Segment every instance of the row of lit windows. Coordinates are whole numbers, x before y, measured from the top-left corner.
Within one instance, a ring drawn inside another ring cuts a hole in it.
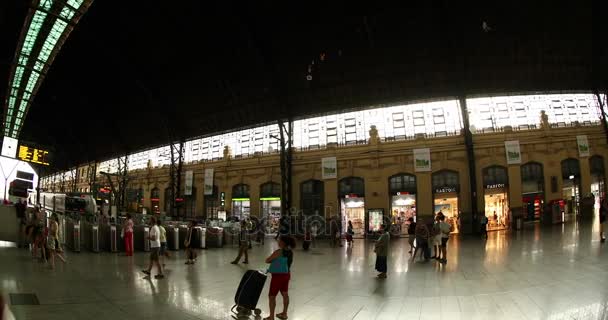
[[[369,136],[370,127],[375,126],[380,137],[387,140],[409,139],[421,134],[427,137],[446,136],[460,134],[462,127],[461,109],[457,100],[443,101],[384,107],[304,119],[293,121],[293,146],[300,149],[323,148],[329,144],[352,144],[365,143]],[[557,126],[565,126],[577,122],[584,125],[598,123],[600,118],[598,103],[593,94],[553,94],[544,95],[505,96],[467,99],[469,119],[473,133],[499,130],[507,126],[522,130],[538,128],[541,121],[541,111],[545,111],[550,124]],[[226,146],[230,147],[233,157],[244,157],[267,152],[277,152],[279,148],[279,125],[266,125],[218,135],[190,140],[185,143],[184,161],[188,163],[221,159]],[[158,148],[131,154],[128,159],[128,170],[147,168],[149,161],[154,168],[171,164],[171,151],[169,145]],[[116,158],[98,164],[98,170],[113,173],[118,171],[118,162]]]

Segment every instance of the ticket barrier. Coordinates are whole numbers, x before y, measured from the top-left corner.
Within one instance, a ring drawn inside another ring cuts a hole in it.
[[[199,248],[204,249],[206,248],[206,228],[197,226],[194,229],[191,241],[195,248]]]
[[[179,232],[179,240],[180,247],[184,248],[184,242],[185,242],[188,231],[188,227],[185,225],[180,225],[178,226]],[[193,244],[195,243],[193,239],[191,239],[191,243]],[[193,235],[192,235],[193,237],[195,236]]]
[[[84,242],[84,247],[88,250],[98,253],[100,251],[99,240],[99,227],[96,223],[82,222],[82,235]]]
[[[171,250],[178,251],[180,247],[180,238],[179,227],[173,225],[169,225],[165,227],[167,234],[167,246],[169,250]]]
[[[208,227],[206,230],[205,234],[206,238],[206,242],[205,244],[207,248],[219,248],[223,247],[223,235],[224,231],[223,228],[219,227]]]
[[[70,249],[75,252],[80,252],[81,246],[81,225],[80,221],[75,221],[70,219],[66,219],[66,235],[67,235],[65,239],[66,241],[65,245]]]
[[[103,224],[99,226],[99,237],[100,251],[109,252],[118,252],[117,235],[117,227],[114,225],[107,224]]]
[[[134,232],[133,236],[134,240],[134,249],[140,251],[146,251],[146,252],[150,251],[150,242],[148,238],[149,236],[149,226],[139,225],[134,227]]]

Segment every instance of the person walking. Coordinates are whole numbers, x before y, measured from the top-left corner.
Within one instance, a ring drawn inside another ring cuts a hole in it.
[[[375,243],[374,251],[376,254],[375,269],[380,273],[376,276],[379,278],[387,278],[387,262],[388,250],[390,234],[383,223],[380,227],[380,235],[379,239]]]
[[[239,249],[237,257],[230,263],[233,264],[238,264],[242,256],[244,255],[244,259],[243,262],[244,264],[248,264],[248,260],[249,238],[249,232],[247,228],[245,223],[244,226],[240,231],[239,234]]]
[[[480,224],[481,234],[482,238],[488,239],[487,227],[488,223],[488,219],[486,215],[485,214],[481,217]]]
[[[415,248],[414,243],[415,243],[415,239],[416,221],[415,223],[413,217],[411,217],[407,219],[409,223],[407,233],[408,231],[408,242],[410,246],[410,251],[409,249],[408,253],[412,253],[413,252]]]
[[[160,246],[159,259],[159,260],[163,267],[165,267],[165,259],[168,255],[167,248],[167,243],[166,230],[162,225],[160,218],[157,221],[157,225],[159,229]]]
[[[192,236],[196,223],[193,219],[188,225],[188,227],[186,235],[184,242],[185,251],[187,258],[187,262],[186,260],[185,264],[194,264],[196,260],[196,257],[194,252],[192,249],[191,244]]]
[[[439,227],[441,239],[441,246],[440,257],[437,259],[443,264],[447,263],[447,243],[449,239],[451,231],[453,230],[451,225],[445,221],[445,216],[440,216],[439,219]]]
[[[427,262],[430,258],[430,251],[428,241],[429,241],[430,233],[429,229],[424,218],[420,218],[415,230],[416,246],[414,253],[411,260],[414,260],[419,250],[421,250],[421,254],[424,258]]]
[[[47,241],[46,245],[49,250],[50,257],[49,258],[50,268],[53,269],[55,268],[55,257],[58,257],[65,265],[66,261],[62,254],[64,252],[61,248],[59,241],[59,237],[58,216],[54,213],[51,217],[49,224],[49,229]]]
[[[148,269],[142,270],[143,273],[150,277],[153,266],[156,265],[158,269],[158,273],[155,277],[155,279],[160,279],[164,278],[163,270],[162,266],[159,261],[160,245],[160,231],[158,226],[156,217],[152,216],[150,220],[150,229],[148,239],[150,242],[150,260]]]
[[[283,309],[281,313],[276,314],[276,317],[280,319],[288,319],[287,313],[289,304],[289,297],[288,293],[289,283],[291,276],[291,268],[293,261],[293,252],[292,250],[296,245],[295,241],[292,237],[285,235],[279,237],[278,243],[279,249],[275,250],[270,256],[266,258],[265,262],[270,264],[268,271],[271,275],[271,281],[269,291],[269,316],[264,318],[264,320],[275,320],[276,297],[279,292],[281,293],[283,300]]]
[[[600,239],[602,243],[606,241],[605,233],[604,230],[604,226],[606,219],[608,215],[608,200],[604,198],[601,202],[599,213],[599,225]]]
[[[126,216],[126,220],[123,223],[123,227],[122,225],[123,231],[123,236],[126,256],[133,256],[133,229],[134,225],[131,214],[127,212]]]
[[[347,245],[349,245],[352,247],[354,244],[353,235],[354,237],[354,228],[351,220],[349,220],[348,223],[346,238],[347,242]]]

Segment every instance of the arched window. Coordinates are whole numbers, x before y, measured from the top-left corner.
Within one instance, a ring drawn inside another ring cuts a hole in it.
[[[310,180],[302,182],[301,187],[301,199],[302,211],[304,215],[323,215],[324,195],[324,185],[323,181],[317,180]]]
[[[232,191],[232,199],[239,198],[249,198],[250,196],[249,186],[246,184],[238,184],[233,186]]]
[[[358,197],[365,197],[365,192],[364,179],[359,177],[347,177],[339,180],[339,193],[340,199],[347,195],[355,195]]]
[[[595,176],[599,176],[603,177],[605,173],[604,162],[603,156],[595,155],[589,158],[590,171],[591,175]]]
[[[269,182],[262,184],[260,187],[260,198],[276,197],[280,197],[281,195],[281,186],[279,183],[273,182]]]
[[[521,166],[522,194],[533,193],[540,193],[544,192],[544,180],[543,165],[540,163],[534,162],[530,162]]]
[[[400,174],[389,177],[389,189],[391,194],[398,192],[405,192],[416,193],[416,176],[409,174]]]
[[[433,189],[435,193],[448,192],[459,192],[459,176],[458,172],[449,170],[442,170],[432,174],[432,183]]]
[[[507,168],[500,166],[491,166],[483,169],[483,180],[484,188],[491,188],[504,187],[508,185],[508,177]]]
[[[580,178],[580,169],[579,160],[571,158],[561,161],[562,177],[564,179],[575,179]]]
[[[239,219],[243,219],[250,216],[250,195],[249,186],[245,184],[238,184],[232,187],[232,216],[236,217]]]

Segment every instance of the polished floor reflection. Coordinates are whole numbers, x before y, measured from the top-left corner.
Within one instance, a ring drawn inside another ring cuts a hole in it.
[[[388,280],[375,279],[372,242],[356,241],[354,248],[330,248],[324,242],[309,252],[296,251],[290,293],[292,298],[289,319],[546,319],[608,319],[608,244],[600,243],[596,225],[571,223],[547,228],[529,224],[523,232],[493,232],[487,242],[469,237],[449,240],[447,264],[411,262],[406,239],[394,240],[390,249]],[[236,248],[202,250],[195,266],[184,265],[183,254],[167,261],[168,277],[162,280],[148,280],[139,272],[147,262],[147,254],[141,253],[128,257],[105,253],[68,253],[69,264],[50,271],[42,263],[33,262],[27,251],[14,248],[0,248],[0,289],[7,298],[9,293],[35,293],[41,305],[11,305],[17,319],[210,319],[230,319],[230,310],[238,281],[247,267],[228,264],[236,254]],[[255,246],[250,255],[250,268],[264,268],[263,258],[277,245],[268,240],[265,246]],[[263,314],[267,313],[267,287],[259,301]]]

